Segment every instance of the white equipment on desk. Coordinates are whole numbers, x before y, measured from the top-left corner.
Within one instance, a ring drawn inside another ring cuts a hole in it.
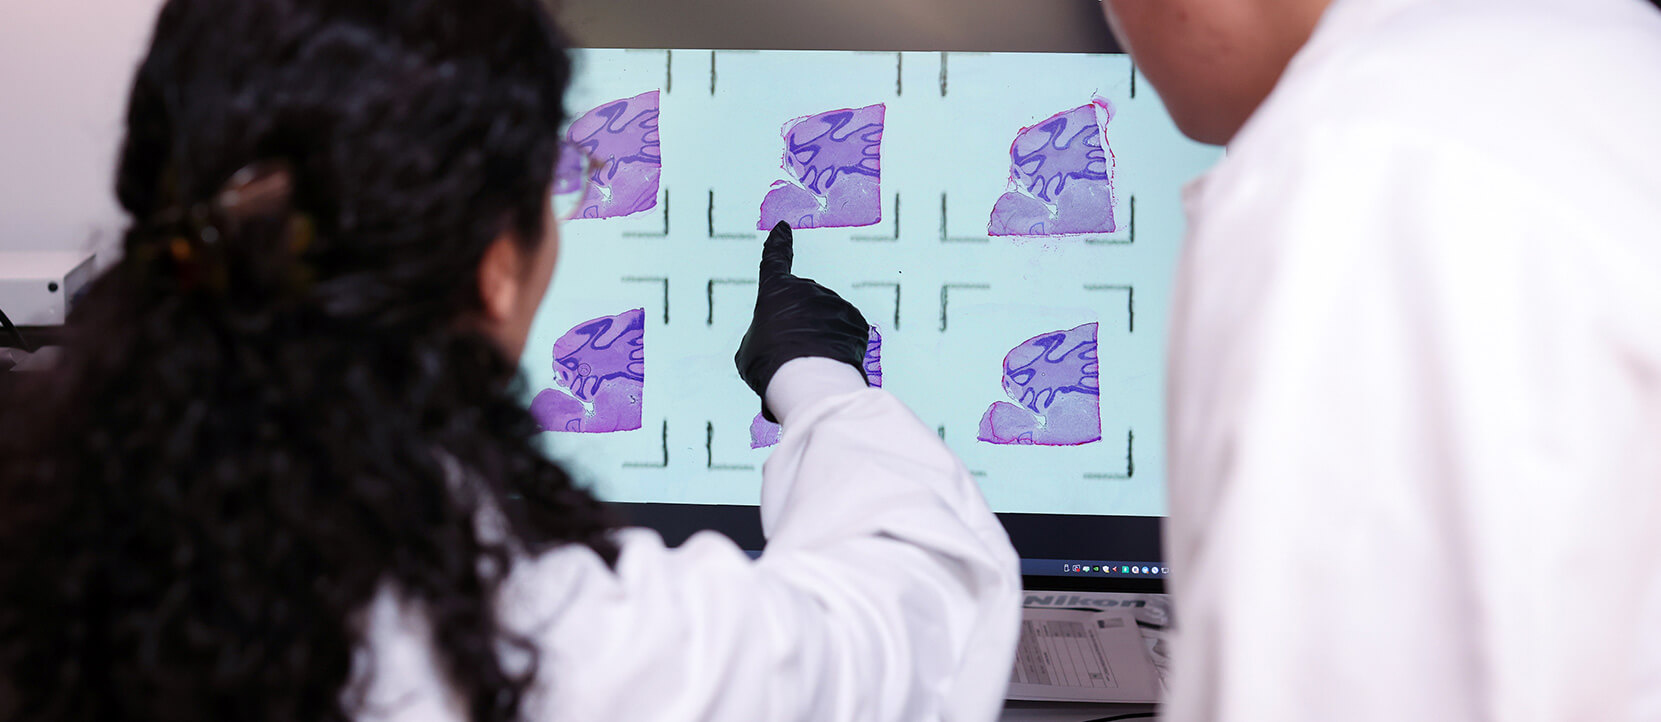
[[[80,293],[94,276],[94,254],[82,251],[0,251],[0,309],[17,326],[55,326],[63,324]]]

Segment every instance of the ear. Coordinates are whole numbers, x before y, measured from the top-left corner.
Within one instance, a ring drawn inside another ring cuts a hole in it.
[[[513,316],[523,289],[525,262],[524,254],[511,232],[504,232],[493,241],[487,249],[478,270],[481,300],[486,320],[491,323],[502,323]]]

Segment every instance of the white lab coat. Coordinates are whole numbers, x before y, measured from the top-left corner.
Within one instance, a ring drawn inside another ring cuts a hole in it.
[[[1642,0],[1338,0],[1219,166],[1186,190],[1191,225],[1179,272],[1169,373],[1170,505],[1168,551],[1178,626],[1168,720],[1350,721],[1355,720],[1661,720],[1661,12]]]
[[[1020,613],[1018,559],[971,476],[940,440],[887,391],[868,389],[854,368],[826,359],[800,359],[783,366],[769,388],[769,402],[784,423],[784,436],[764,466],[760,511],[769,546],[755,561],[722,535],[701,532],[676,549],[667,549],[655,532],[637,529],[620,532],[621,556],[613,571],[586,547],[569,547],[516,563],[498,604],[507,624],[536,643],[540,664],[524,720],[640,720],[990,720],[997,716],[1010,677]],[[367,638],[348,697],[365,701],[359,720],[414,722],[465,720],[465,706],[437,670],[424,614],[399,603],[389,589],[369,609]]]

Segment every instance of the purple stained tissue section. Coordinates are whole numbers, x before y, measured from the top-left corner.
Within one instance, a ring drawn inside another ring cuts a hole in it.
[[[1004,359],[1002,384],[1005,391],[1016,403],[998,401],[991,405],[980,421],[978,438],[982,441],[997,444],[1068,446],[1098,441],[1101,437],[1097,343],[1097,323],[1089,323],[1067,330],[1040,335],[1013,349]]]
[[[659,139],[659,91],[652,91],[629,98],[609,102],[587,112],[571,124],[562,147],[555,179],[554,195],[583,192],[573,219],[600,219],[626,216],[650,209],[656,206],[662,167]],[[590,173],[585,186],[584,172]],[[586,163],[591,158],[598,167]]]
[[[1105,140],[1104,129],[1112,114],[1111,105],[1099,97],[1089,104],[1058,114],[1019,132],[1011,148],[1011,171],[1008,190],[999,198],[992,211],[987,233],[993,236],[1054,236],[1112,232],[1117,229],[1113,212],[1113,187],[1114,157]]]
[[[592,433],[636,430],[642,428],[642,395],[644,379],[644,309],[634,309],[617,315],[598,318],[579,324],[555,342],[553,349],[556,388],[545,389],[534,398],[531,407],[532,415],[544,430]]]
[[[870,326],[868,343],[863,362],[865,374],[870,386],[880,388],[883,384],[881,357],[881,335],[878,326]],[[782,429],[780,425],[767,421],[759,412],[751,422],[751,449],[773,446],[781,439]]]
[[[785,149],[783,166],[791,179],[775,182],[762,203],[757,230],[770,230],[782,219],[798,229],[869,226],[881,221],[880,170],[881,141],[884,130],[885,105],[877,104],[858,109],[835,110],[790,121],[783,129]]]

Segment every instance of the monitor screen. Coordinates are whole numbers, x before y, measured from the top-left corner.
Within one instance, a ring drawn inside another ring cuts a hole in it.
[[[766,230],[780,219],[796,225],[796,271],[838,291],[860,308],[872,326],[866,361],[868,376],[903,400],[962,457],[1012,536],[1027,574],[1057,585],[1134,587],[1163,578],[1158,521],[1164,514],[1163,352],[1171,283],[1183,229],[1179,187],[1214,162],[1220,151],[1183,139],[1126,55],[1091,53],[650,48],[582,48],[569,101],[572,143],[596,159],[569,152],[556,188],[555,208],[575,216],[562,225],[562,257],[522,359],[530,407],[545,429],[546,451],[637,523],[655,527],[673,544],[698,529],[715,528],[754,552],[762,547],[758,510],[761,467],[779,430],[758,417],[758,401],[736,374],[732,358],[753,309],[756,267]],[[556,371],[563,365],[596,382],[577,390]]]

